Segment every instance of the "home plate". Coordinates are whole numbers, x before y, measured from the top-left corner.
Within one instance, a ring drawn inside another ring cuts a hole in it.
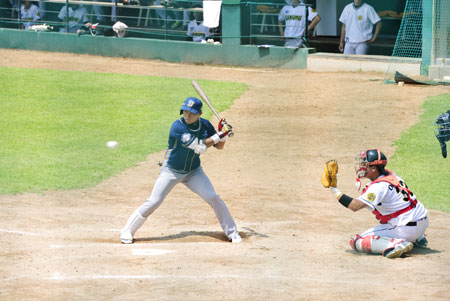
[[[154,256],[168,254],[176,252],[172,250],[154,249],[132,249],[132,255],[143,256]]]

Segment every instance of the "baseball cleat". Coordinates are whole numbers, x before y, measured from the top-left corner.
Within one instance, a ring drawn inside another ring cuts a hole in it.
[[[242,239],[240,235],[236,232],[237,233],[233,234],[232,238],[229,240],[233,243],[238,243],[242,242]]]
[[[389,258],[396,258],[401,257],[401,255],[412,250],[414,246],[413,243],[406,241],[405,241],[398,244],[393,248],[385,250],[386,251],[382,254],[386,257]]]
[[[414,241],[414,246],[420,248],[426,248],[428,244],[428,242],[426,238],[424,236],[422,239],[418,240],[415,243]]]
[[[121,232],[120,238],[121,242],[121,243],[126,244],[132,244],[133,242],[133,235],[128,231],[124,231],[126,232]]]

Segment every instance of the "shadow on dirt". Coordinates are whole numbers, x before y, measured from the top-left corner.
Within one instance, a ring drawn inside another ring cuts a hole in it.
[[[409,253],[412,255],[420,255],[437,254],[442,252],[439,250],[428,248],[416,248],[416,247]]]
[[[178,234],[156,237],[139,238],[135,239],[135,242],[147,242],[168,241],[181,239],[189,237],[198,236],[214,238],[214,239],[228,242],[228,238],[224,234],[223,232],[219,231],[184,231]],[[244,240],[254,236],[264,238],[270,237],[264,234],[259,233],[248,227],[243,227],[246,231],[239,231],[240,235]]]
[[[152,241],[150,242],[165,241],[177,240],[182,239],[188,237],[197,236],[210,237],[219,240],[224,241],[228,241],[227,237],[225,236],[223,232],[215,231],[184,231],[178,234],[162,236],[158,237],[136,238],[134,242],[147,242]]]
[[[423,255],[436,254],[441,253],[441,251],[433,249],[427,248],[420,248],[414,247],[409,253],[405,254],[402,255],[401,258],[412,257],[419,255]],[[357,252],[352,249],[349,249],[344,252],[353,254],[356,256],[381,256],[378,254],[369,254]]]

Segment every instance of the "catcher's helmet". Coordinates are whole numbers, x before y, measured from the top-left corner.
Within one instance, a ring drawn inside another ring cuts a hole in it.
[[[371,150],[362,151],[357,154],[355,158],[355,170],[358,178],[366,176],[367,172],[367,168],[370,166],[378,166],[380,172],[384,174],[385,172],[384,168],[387,163],[387,159],[385,155],[381,151],[377,149],[369,149]]]

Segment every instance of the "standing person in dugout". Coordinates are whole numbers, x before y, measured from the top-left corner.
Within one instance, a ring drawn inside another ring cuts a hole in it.
[[[218,127],[219,133],[209,121],[200,117],[202,113],[202,102],[194,97],[188,97],[181,107],[180,112],[183,116],[172,124],[169,136],[169,144],[164,163],[149,198],[131,214],[125,226],[121,231],[120,241],[125,244],[131,244],[135,233],[144,223],[147,219],[162,203],[168,194],[176,184],[182,183],[205,200],[213,209],[228,240],[234,243],[238,243],[242,241],[234,221],[225,203],[215,191],[209,179],[200,165],[200,155],[206,152],[209,147],[213,146],[217,149],[223,149],[231,126],[225,127],[224,119],[220,121]]]
[[[419,202],[403,180],[393,172],[386,169],[387,159],[383,153],[375,148],[358,153],[355,159],[355,169],[357,177],[357,187],[361,186],[359,178],[367,178],[371,181],[365,186],[361,195],[357,198],[353,198],[337,190],[337,173],[338,169],[337,162],[333,160],[326,162],[322,177],[322,183],[325,188],[329,188],[335,198],[345,207],[355,212],[363,208],[369,209],[381,223],[356,236],[349,241],[351,246],[355,251],[373,254],[380,254],[388,258],[396,258],[416,247],[427,247],[427,241],[424,234],[429,224],[426,208]]]
[[[354,0],[353,3],[346,5],[339,19],[342,24],[340,42],[339,47],[339,51],[345,54],[367,54],[370,44],[375,42],[381,30],[382,24],[381,19],[373,7],[365,3],[361,0]],[[375,24],[375,33],[373,33],[373,27]],[[345,42],[345,48],[344,45],[344,40]]]
[[[314,29],[317,24],[321,21],[321,18],[317,11],[308,6],[308,14],[307,11],[307,7],[304,3],[300,4],[299,0],[291,0],[291,4],[286,5],[282,8],[278,17],[280,35],[285,38],[285,43],[284,47],[293,48],[298,48],[302,47],[304,41],[303,40],[305,33],[305,26],[307,31],[308,32]],[[306,26],[309,20],[311,23],[307,26]]]

